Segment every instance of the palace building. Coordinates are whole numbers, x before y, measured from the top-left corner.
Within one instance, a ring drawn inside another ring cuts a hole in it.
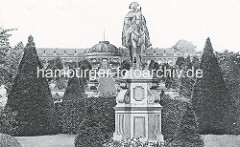
[[[73,62],[78,62],[84,60],[88,60],[92,66],[93,69],[109,69],[113,70],[120,69],[122,61],[126,60],[130,61],[129,50],[126,48],[119,48],[112,44],[108,41],[100,41],[99,43],[90,48],[84,49],[78,48],[80,49],[60,48],[62,49],[54,48],[56,49],[50,48],[37,48],[38,57],[46,63],[50,60],[60,57],[64,63],[64,65],[70,64]],[[196,52],[196,47],[190,43],[184,40],[180,40],[174,47],[166,48],[152,48],[146,49],[143,53],[143,62],[149,64],[153,60],[159,63],[159,64],[163,63],[167,63],[173,66],[178,58],[179,57],[185,57],[190,56],[191,58],[194,56],[198,56],[201,54]],[[105,85],[98,82],[101,81],[104,83],[104,80],[99,79],[94,81],[89,81],[87,90],[85,90],[88,96],[98,96],[102,93],[97,89],[105,89],[98,86]],[[114,91],[108,91],[113,95]],[[111,80],[104,78],[108,81],[115,81]],[[57,93],[61,96],[62,94]]]

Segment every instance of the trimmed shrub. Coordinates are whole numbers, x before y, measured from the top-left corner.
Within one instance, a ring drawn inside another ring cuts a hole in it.
[[[201,61],[200,67],[203,72],[203,78],[198,78],[193,91],[192,101],[194,110],[199,124],[199,130],[201,134],[230,134],[234,133],[235,127],[235,123],[236,121],[233,114],[233,108],[236,108],[234,101],[228,93],[219,65],[218,61],[214,52],[209,38],[207,38],[202,56]]]
[[[22,59],[18,68],[18,72],[11,90],[10,90],[6,107],[12,112],[17,113],[15,118],[17,127],[17,131],[12,134],[13,135],[26,136],[51,134],[55,132],[55,114],[54,105],[50,90],[46,78],[40,77],[42,76],[37,77],[37,67],[42,68],[42,66],[37,55],[35,44],[33,41],[33,37],[29,36],[27,45],[24,49],[24,54]],[[15,124],[11,124],[12,126]]]
[[[161,94],[160,103],[163,107],[162,112],[162,133],[164,137],[164,138],[167,142],[171,142],[174,138],[176,136],[174,136],[177,130],[179,125],[180,125],[181,120],[186,108],[186,102],[182,102],[181,100],[175,100],[171,99],[169,95],[165,95],[163,91]]]
[[[90,147],[93,146],[100,146],[110,140],[114,131],[115,127],[115,113],[113,107],[116,105],[115,98],[106,98],[100,97],[98,98],[92,98],[84,99],[83,103],[82,111],[80,112],[82,117],[81,122],[78,129],[78,136],[76,137],[75,144],[76,147],[82,147],[86,146],[86,145]]]
[[[174,137],[174,140],[170,143],[172,147],[173,146],[191,147],[203,147],[204,145],[203,140],[202,142],[201,137],[198,131],[198,125],[196,119],[196,117],[191,105],[189,103],[188,105],[185,112],[183,116],[180,124],[178,128],[177,132]]]
[[[80,123],[82,120],[82,109],[84,105],[84,99],[85,97],[82,83],[80,78],[74,77],[70,79],[69,79],[67,87],[64,94],[62,105],[58,107],[62,107],[58,110],[61,110],[61,112],[58,111],[58,112],[61,116],[62,120],[61,118],[62,131],[63,133],[76,134],[77,132],[77,128],[79,127]]]

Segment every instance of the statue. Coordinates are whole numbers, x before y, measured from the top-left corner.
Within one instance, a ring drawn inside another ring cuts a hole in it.
[[[144,16],[142,15],[141,8],[137,2],[132,2],[129,7],[130,10],[125,17],[124,22],[122,34],[122,45],[127,48],[129,49],[130,56],[132,65],[133,67],[135,63],[136,67],[137,66],[136,68],[138,68],[142,66],[142,55],[143,51],[151,46],[149,34],[146,24],[146,21]]]
[[[143,76],[144,74],[142,59],[143,51],[151,46],[148,30],[146,26],[146,21],[143,15],[142,16],[141,8],[138,3],[134,2],[129,5],[130,10],[126,16],[124,20],[124,24],[122,34],[122,45],[128,48],[130,52],[131,62],[132,62],[131,69],[124,74],[128,75],[118,79],[120,85],[116,99],[116,106],[114,107],[115,113],[115,131],[113,135],[113,140],[118,141],[126,141],[129,139],[134,139],[138,138],[140,141],[147,142],[155,142],[162,143],[164,140],[162,133],[161,124],[161,113],[162,107],[159,102],[159,96],[155,90],[151,89],[151,85],[153,82],[153,78],[150,76]]]

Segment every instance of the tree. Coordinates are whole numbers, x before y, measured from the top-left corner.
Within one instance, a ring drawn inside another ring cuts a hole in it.
[[[180,52],[190,54],[194,52],[195,52],[196,48],[196,46],[192,44],[192,43],[185,40],[179,40],[173,47],[174,49]]]
[[[10,48],[7,54],[6,55],[4,66],[5,70],[6,70],[7,74],[3,75],[6,77],[4,77],[5,81],[3,84],[5,84],[10,90],[13,83],[13,81],[17,73],[19,62],[20,64],[21,59],[23,54],[24,46],[22,42],[19,42],[14,48]]]
[[[231,133],[234,122],[229,117],[227,120],[227,116],[230,115],[229,108],[233,106],[231,98],[227,94],[227,89],[216,57],[213,51],[212,45],[209,38],[207,38],[203,53],[201,62],[200,67],[203,71],[203,77],[198,79],[197,80],[193,93],[192,101],[194,110],[196,114],[199,124],[199,129],[200,133],[207,134],[218,134]]]
[[[10,72],[11,70],[11,66],[14,66],[13,64],[8,63],[10,59],[7,59],[10,57],[6,55],[16,55],[8,52],[10,51],[8,50],[12,49],[9,42],[9,37],[10,37],[13,35],[9,33],[12,31],[17,29],[2,29],[4,28],[0,27],[0,85],[3,84],[8,86],[10,81],[12,80],[12,74],[17,72]],[[13,61],[18,61],[20,60],[15,60],[18,58],[16,57],[17,58],[12,60]],[[16,64],[15,66],[17,65],[19,64]]]
[[[179,84],[180,80],[176,77],[173,77],[173,74],[172,72],[170,76],[170,73],[167,73],[167,77],[165,79],[165,87],[168,89],[172,88],[173,89],[178,90],[180,85],[180,82]],[[171,71],[173,72],[173,70]]]
[[[190,69],[192,66],[190,56],[189,55],[184,59],[185,61],[185,65],[187,69]]]
[[[198,125],[196,119],[196,117],[191,105],[189,103],[186,108],[185,112],[181,120],[181,121],[180,125],[179,125],[173,141],[171,143],[172,146],[191,147],[203,147],[203,145],[204,145],[200,135],[198,132]]]
[[[11,47],[10,48],[9,37],[10,37],[13,35],[8,32],[10,32],[18,29],[2,29],[4,28],[0,27],[0,64],[2,64],[6,61],[4,61],[6,55],[8,51]]]
[[[6,106],[12,111],[17,113],[16,118],[18,128],[17,132],[12,135],[24,136],[33,135],[38,135],[49,134],[54,133],[55,129],[55,114],[54,105],[50,90],[46,79],[42,77],[37,77],[37,67],[42,68],[42,66],[37,55],[35,44],[32,36],[28,36],[28,42],[24,49],[24,54],[22,59],[18,68],[18,72],[14,80],[14,83],[8,97],[8,101]]]
[[[172,98],[168,95],[165,95],[163,91],[162,90],[160,97],[160,103],[163,107],[162,112],[162,133],[166,142],[172,142],[175,136],[174,135],[180,123],[182,117],[186,109],[186,105],[187,103],[180,100],[170,99]]]
[[[84,89],[81,78],[74,77],[70,79],[69,79],[67,87],[65,91],[63,101],[67,100],[76,99],[80,99],[84,98]]]
[[[82,79],[81,77],[83,84],[83,86],[86,86],[87,84],[88,79],[89,81],[89,70],[93,69],[92,68],[92,67],[89,61],[85,59],[86,60],[83,60],[79,62],[78,61],[78,66],[80,69],[81,71],[82,69],[83,74]]]
[[[197,56],[193,56],[193,58],[191,64],[194,68],[195,70],[199,68],[200,66],[200,62],[198,57]]]
[[[72,77],[74,78],[69,79],[67,87],[65,91],[63,99],[62,116],[62,132],[65,133],[76,134],[78,127],[80,125],[81,119],[81,115],[78,113],[80,112],[79,110],[82,104],[78,104],[83,101],[80,101],[86,97],[84,91],[82,84],[81,79],[76,77]]]
[[[184,57],[178,57],[176,63],[177,67],[178,66],[181,70],[185,64],[185,62]]]
[[[219,59],[219,64],[221,68],[221,72],[223,73],[223,77],[226,84],[228,90],[228,94],[231,98],[235,104],[230,108],[231,110],[231,117],[234,118],[235,118],[235,123],[234,121],[236,127],[234,132],[236,133],[234,134],[239,134],[240,132],[240,98],[239,100],[240,92],[240,58],[239,53],[235,53],[226,51],[222,53],[217,53],[218,61]]]
[[[57,57],[55,60],[55,68],[57,69],[61,69],[59,70],[63,69],[63,65],[62,61],[60,57]]]
[[[82,120],[83,120],[79,126],[78,134],[75,140],[75,146],[77,147],[81,147],[86,146],[93,147],[98,146],[98,147],[102,146],[105,142],[110,140],[114,131],[115,125],[115,115],[113,107],[116,105],[115,100],[115,98],[110,98],[101,97],[97,98],[91,98],[85,99],[84,104],[83,102],[82,116],[83,116]]]

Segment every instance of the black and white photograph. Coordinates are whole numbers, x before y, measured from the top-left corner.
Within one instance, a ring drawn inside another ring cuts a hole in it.
[[[240,147],[240,0],[113,0],[0,0],[0,147]]]

